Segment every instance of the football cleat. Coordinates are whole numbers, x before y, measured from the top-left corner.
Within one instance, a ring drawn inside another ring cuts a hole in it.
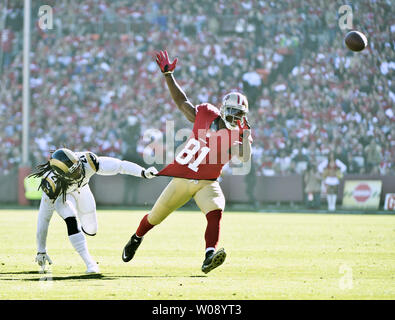
[[[124,248],[122,255],[122,260],[125,262],[127,262],[131,260],[134,256],[137,249],[141,243],[143,238],[143,237],[140,238],[138,237],[134,234],[130,239]]]
[[[90,265],[87,267],[86,274],[91,274],[100,273],[100,272],[99,268],[97,264],[93,264],[91,265]]]
[[[224,248],[220,248],[217,252],[213,253],[206,258],[203,263],[201,270],[206,274],[219,266],[225,261],[226,255]]]

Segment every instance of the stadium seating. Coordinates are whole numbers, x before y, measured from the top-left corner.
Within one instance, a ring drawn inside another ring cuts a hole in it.
[[[167,49],[171,57],[180,58],[175,76],[193,103],[208,102],[218,104],[222,95],[233,89],[244,91],[251,104],[250,122],[254,129],[254,160],[258,175],[302,173],[308,162],[315,164],[326,158],[331,149],[346,165],[349,173],[395,174],[395,126],[393,80],[395,60],[393,40],[395,25],[391,25],[390,3],[364,0],[354,5],[355,17],[354,24],[365,32],[369,41],[369,47],[358,55],[348,51],[342,42],[344,33],[338,27],[337,4],[324,1],[255,1],[247,0],[187,2],[180,0],[138,0],[129,5],[127,1],[92,0],[81,6],[76,2],[47,2],[54,7],[54,30],[41,31],[37,26],[32,30],[30,154],[33,166],[47,158],[50,150],[63,145],[73,149],[88,149],[101,155],[117,156],[136,161],[141,158],[146,143],[142,135],[150,128],[164,130],[167,120],[175,120],[176,128],[191,127],[175,106],[153,59],[155,50]],[[14,170],[21,161],[22,55],[22,1],[8,3],[5,27],[1,33],[0,118],[8,121],[0,121],[0,170],[4,173]],[[4,4],[0,4],[0,13],[5,12]],[[33,5],[32,12],[39,10]]]

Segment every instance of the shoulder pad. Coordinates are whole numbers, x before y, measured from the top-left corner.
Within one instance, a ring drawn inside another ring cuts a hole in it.
[[[94,171],[97,172],[99,168],[99,163],[98,158],[94,153],[90,152],[86,152],[85,156],[89,164]]]
[[[52,200],[54,200],[59,196],[60,192],[60,185],[56,183],[56,180],[49,176],[48,176],[44,178],[43,178],[41,182],[40,187],[47,196]]]
[[[196,106],[196,113],[200,111],[206,111],[204,112],[214,113],[219,115],[220,113],[219,109],[213,105],[209,103],[205,103]]]

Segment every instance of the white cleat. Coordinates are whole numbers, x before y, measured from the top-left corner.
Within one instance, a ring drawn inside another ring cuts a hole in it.
[[[99,268],[97,264],[93,264],[95,265],[88,266],[87,271],[86,269],[86,274],[91,274],[100,273],[100,272]]]

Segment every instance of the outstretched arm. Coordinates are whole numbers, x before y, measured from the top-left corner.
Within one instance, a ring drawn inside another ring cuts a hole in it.
[[[146,169],[142,167],[135,163],[110,157],[98,157],[99,168],[98,169],[97,174],[102,175],[112,175],[121,174],[132,175],[137,177],[141,177],[150,179],[154,177],[158,171],[153,167]]]
[[[177,106],[189,121],[194,122],[196,114],[195,108],[191,102],[188,99],[186,95],[176,81],[174,77],[173,72],[176,66],[177,58],[171,63],[170,63],[167,51],[160,51],[157,55],[156,61],[161,70],[165,77],[166,83],[169,89],[171,95],[173,99]]]

